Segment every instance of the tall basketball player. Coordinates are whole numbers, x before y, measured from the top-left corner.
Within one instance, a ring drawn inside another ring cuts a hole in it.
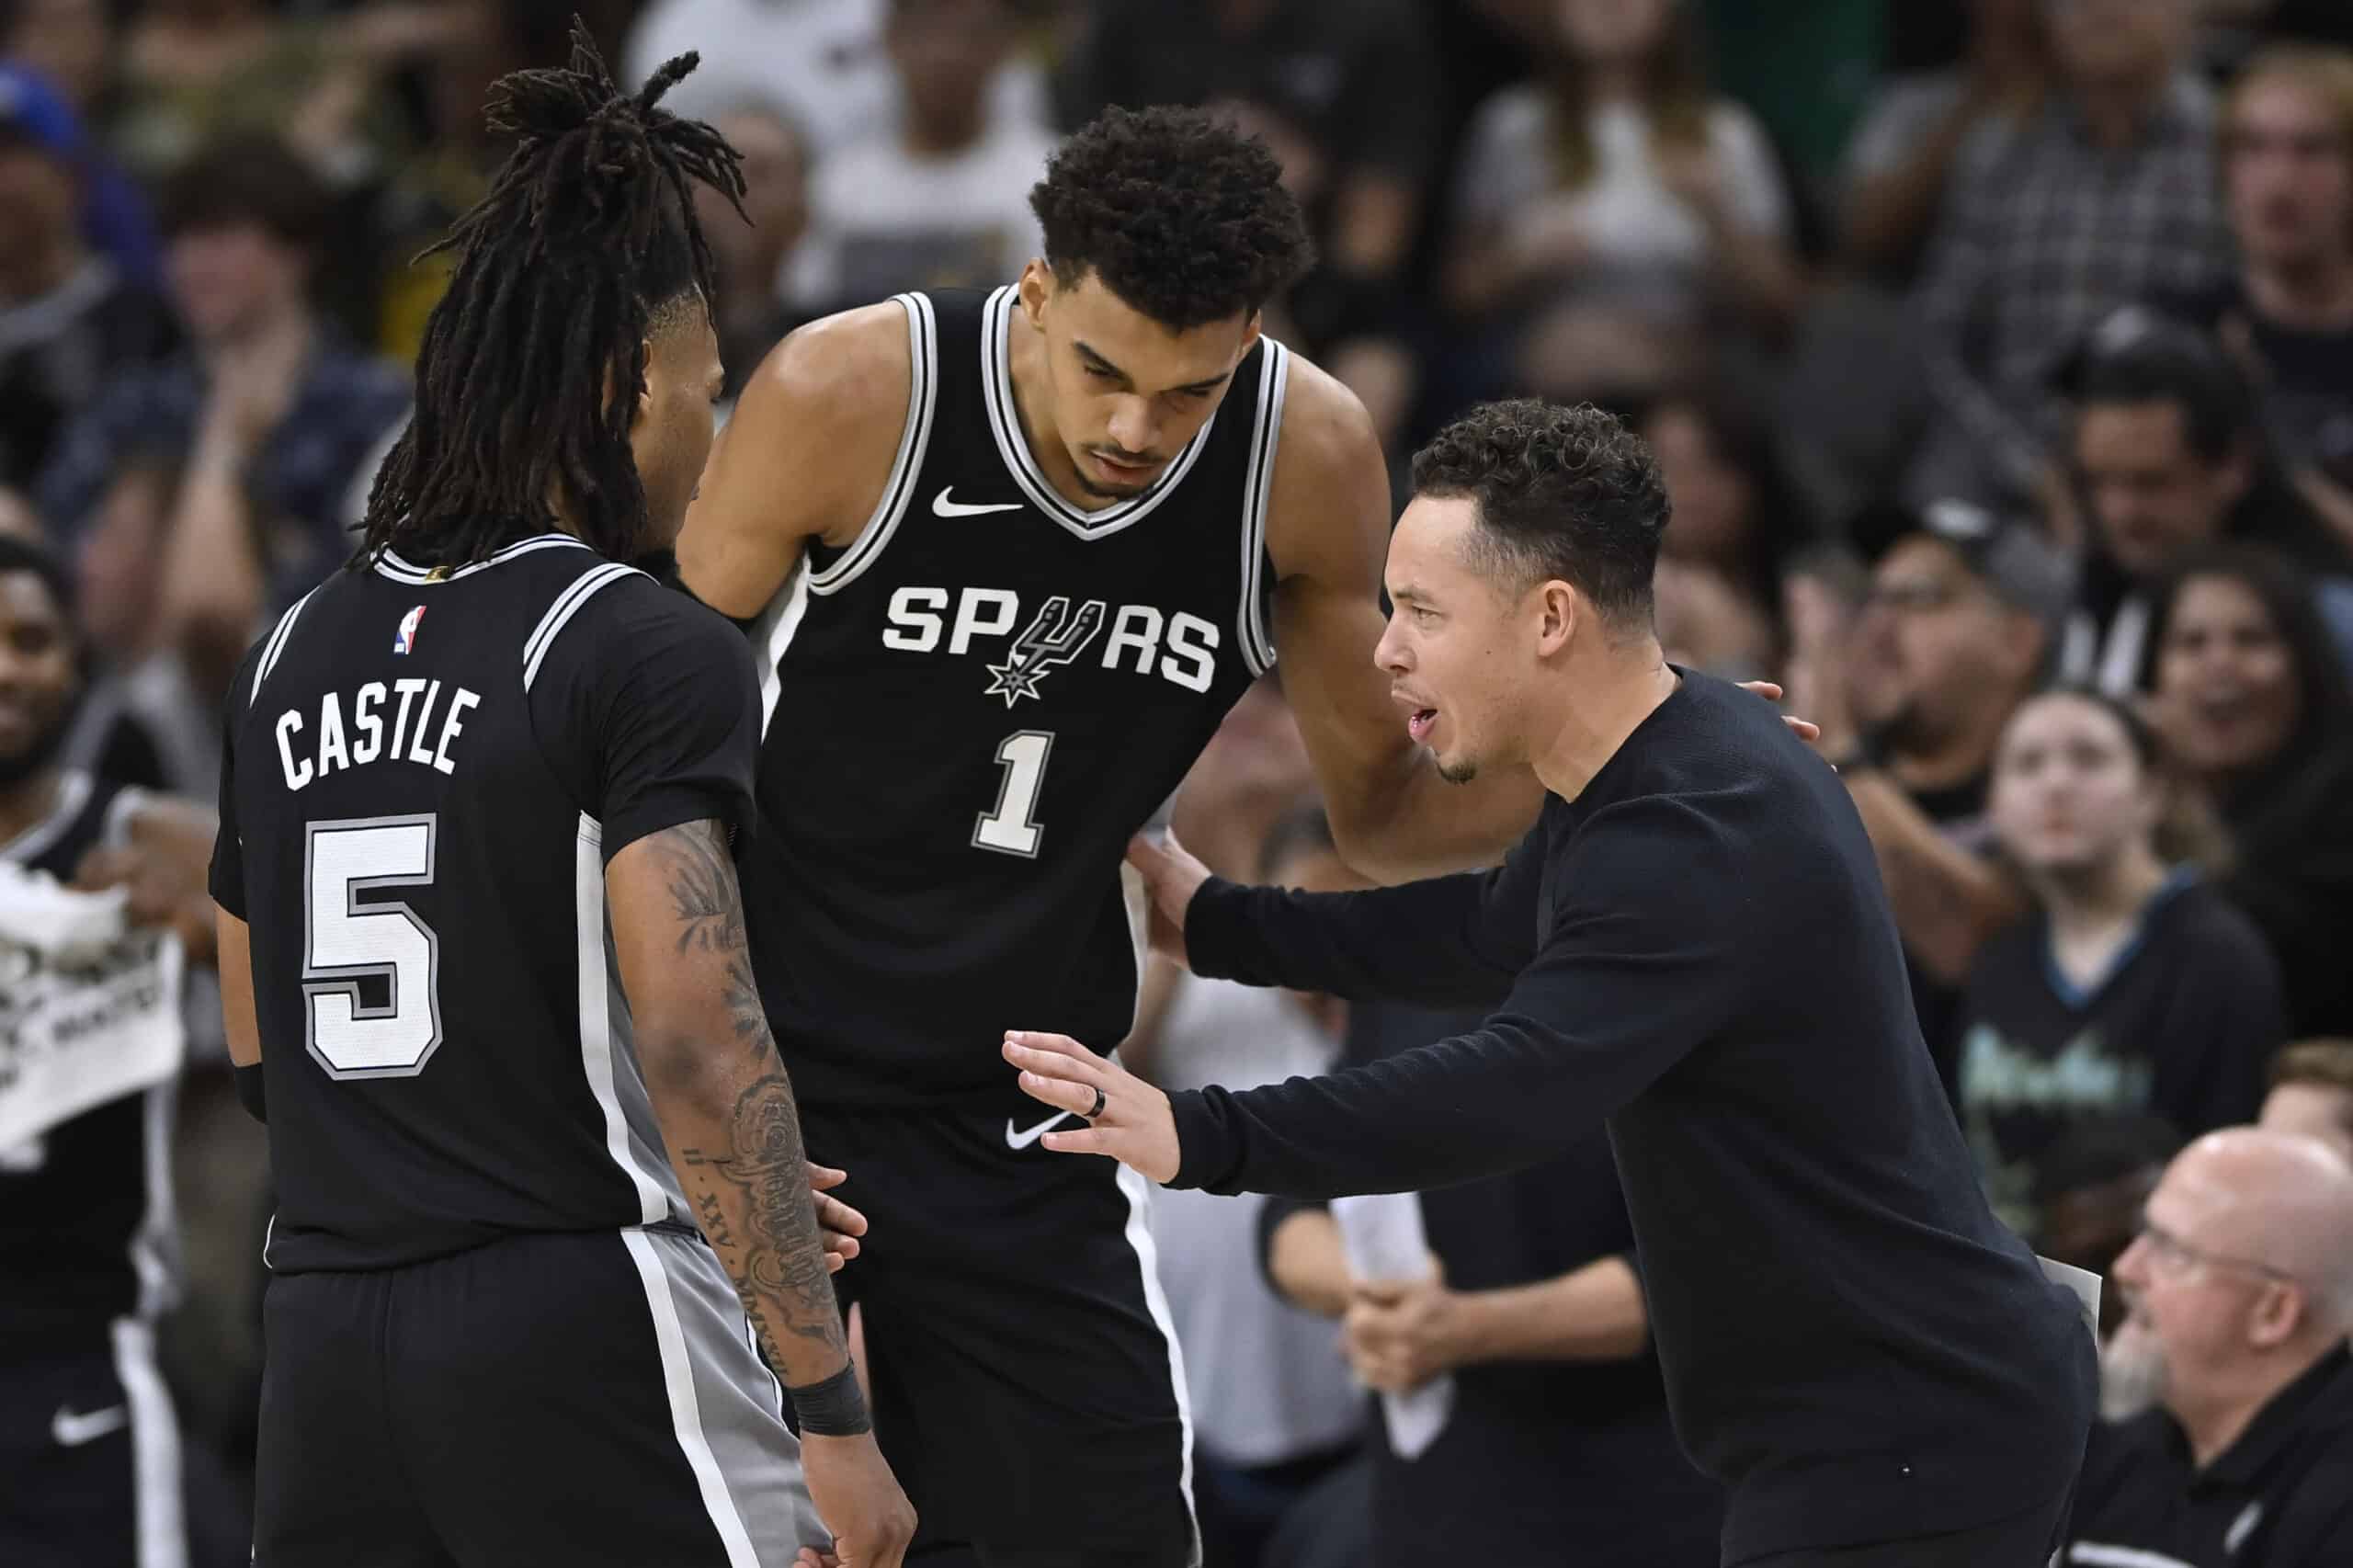
[[[761,992],[801,1096],[813,1157],[847,1165],[874,1241],[841,1284],[863,1307],[879,1435],[926,1523],[919,1551],[1000,1568],[1171,1568],[1195,1560],[1180,1374],[1149,1254],[1142,1180],[1100,1162],[1057,1162],[997,1055],[1008,1019],[1052,1017],[1116,1040],[1131,1023],[1137,970],[1120,872],[1124,845],[1176,786],[1233,700],[1278,655],[1344,852],[1362,869],[1393,877],[1495,858],[1532,822],[1542,790],[1527,773],[1454,790],[1404,737],[1370,655],[1384,623],[1378,593],[1391,514],[1382,455],[1363,408],[1336,381],[1260,333],[1260,310],[1308,258],[1302,219],[1265,147],[1194,111],[1111,111],[1069,141],[1032,195],[1047,255],[994,293],[912,293],[813,324],[781,343],[750,381],[706,472],[678,550],[688,587],[751,630],[764,674],[763,834],[744,871]]]
[[[246,659],[231,694],[215,866],[224,1002],[242,1093],[268,1123],[279,1205],[271,1228],[254,1546],[257,1568],[478,1568],[522,1562],[778,1568],[809,1547],[861,1568],[899,1562],[915,1519],[875,1446],[847,1354],[790,1089],[749,980],[731,836],[750,817],[757,695],[741,642],[723,622],[624,563],[674,539],[710,446],[721,371],[709,312],[710,266],[688,195],[696,181],[740,193],[733,154],[710,129],[657,108],[694,57],[670,62],[639,95],[620,95],[578,32],[570,69],[517,73],[493,90],[491,125],[520,138],[488,197],[454,232],[455,276],[426,326],[414,419],[376,481],[361,556],[290,610]],[[751,1324],[801,1418],[799,1453]]]

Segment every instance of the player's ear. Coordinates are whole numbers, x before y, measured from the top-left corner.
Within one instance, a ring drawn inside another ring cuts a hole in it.
[[[1017,297],[1024,314],[1032,328],[1042,330],[1044,310],[1055,289],[1055,278],[1050,264],[1043,257],[1034,257],[1026,264],[1017,285]]]
[[[1550,657],[1566,647],[1574,632],[1578,619],[1587,607],[1573,585],[1557,578],[1540,583],[1533,591],[1536,651],[1540,657]]]

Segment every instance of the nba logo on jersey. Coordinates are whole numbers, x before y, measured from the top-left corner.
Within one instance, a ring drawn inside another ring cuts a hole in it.
[[[427,607],[420,603],[408,610],[400,621],[392,649],[394,653],[404,655],[412,652],[419,626]]]

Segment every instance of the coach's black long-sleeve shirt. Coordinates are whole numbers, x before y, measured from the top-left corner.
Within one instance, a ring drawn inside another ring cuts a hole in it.
[[[1186,1186],[1312,1198],[1438,1187],[1543,1161],[1581,1129],[1607,1119],[1639,1248],[1652,1322],[1678,1433],[1696,1461],[1730,1488],[1724,1558],[1960,1529],[2047,1502],[2073,1481],[2096,1400],[2094,1353],[2074,1301],[1990,1212],[1911,1010],[1901,949],[1867,836],[1842,784],[1762,703],[1729,685],[1688,674],[1574,801],[1550,798],[1539,825],[1497,870],[1355,894],[1309,895],[1209,883],[1188,911],[1186,942],[1195,969],[1247,982],[1437,1004],[1508,997],[1479,1030],[1346,1073],[1235,1093],[1218,1088],[1173,1096]]]

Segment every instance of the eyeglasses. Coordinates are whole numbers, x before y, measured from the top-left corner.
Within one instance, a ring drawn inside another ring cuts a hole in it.
[[[2264,1263],[2211,1252],[2191,1245],[2152,1221],[2144,1214],[2139,1221],[2135,1235],[2146,1244],[2154,1271],[2177,1278],[2201,1267],[2245,1273],[2284,1283],[2301,1283],[2294,1275]]]

